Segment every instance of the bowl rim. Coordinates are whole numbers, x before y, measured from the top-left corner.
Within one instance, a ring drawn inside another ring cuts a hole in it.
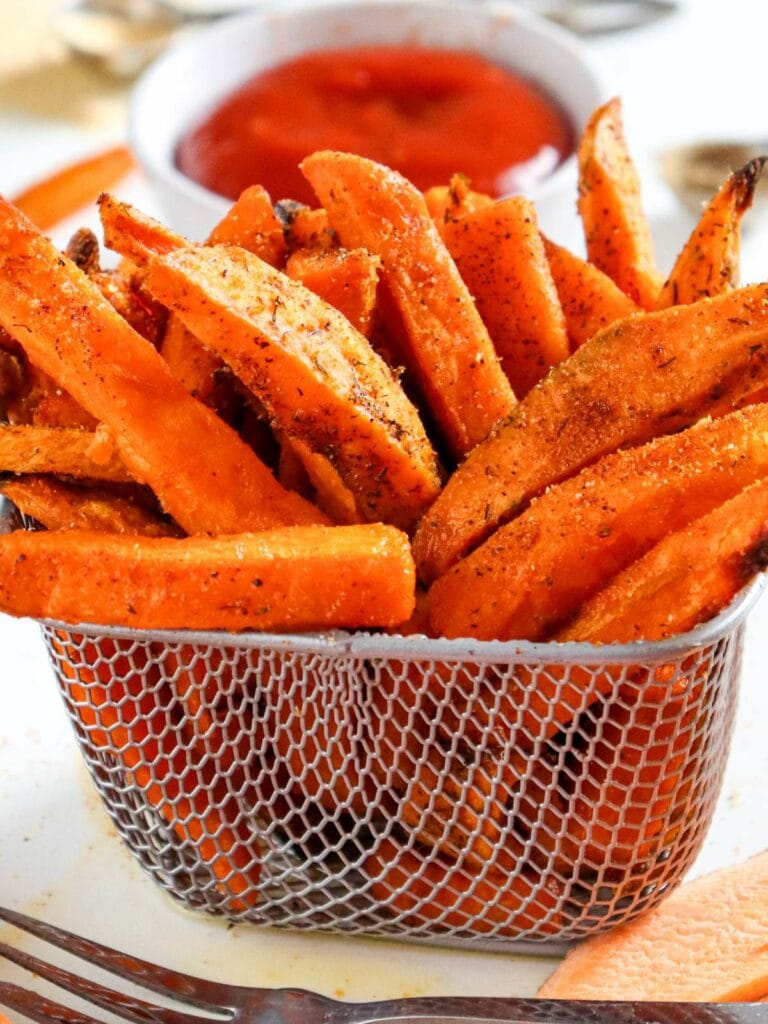
[[[218,39],[277,17],[288,17],[307,12],[364,10],[374,8],[411,8],[449,12],[458,10],[510,22],[545,40],[557,50],[568,52],[580,65],[584,81],[593,93],[595,106],[607,98],[608,94],[603,79],[586,47],[574,34],[509,0],[485,0],[481,5],[474,0],[310,0],[267,0],[255,9],[220,18],[170,47],[143,72],[131,91],[128,110],[128,139],[139,163],[150,179],[162,180],[166,187],[172,187],[184,200],[224,211],[232,204],[231,200],[195,182],[176,167],[173,155],[186,125],[161,148],[145,136],[144,112],[154,105],[154,87],[172,67],[187,55],[216,43]],[[535,202],[545,200],[568,180],[576,161],[576,147],[549,175],[526,190],[525,194]],[[548,92],[556,102],[562,103],[565,98],[548,87]],[[580,126],[572,123],[577,141]]]

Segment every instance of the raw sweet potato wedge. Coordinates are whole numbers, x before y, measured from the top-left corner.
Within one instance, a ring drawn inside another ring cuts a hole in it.
[[[658,309],[694,302],[702,298],[715,296],[734,289],[739,283],[739,267],[741,220],[750,206],[767,158],[762,156],[751,161],[731,175],[703,211],[698,223],[680,254],[659,296]]]
[[[27,533],[23,531],[0,537],[0,607],[11,614],[76,623],[86,621],[151,629],[291,630],[393,626],[411,616],[414,604],[414,570],[407,537],[394,528],[376,524],[346,527],[301,527],[221,537],[157,538],[117,536],[84,531]]]
[[[31,425],[0,425],[0,472],[21,474],[50,473],[113,482],[129,482],[132,478],[114,445],[103,431],[42,427]]]
[[[764,479],[744,489],[737,495],[683,529],[669,534],[643,557],[621,573],[605,588],[588,601],[570,624],[557,635],[556,639],[605,643],[660,639],[689,630],[717,614],[754,575],[768,568],[768,479]]]
[[[664,900],[662,904],[636,920],[576,945],[536,994],[547,999],[632,1000],[710,1002],[730,1002],[760,1000],[768,996],[768,853],[763,853],[741,864],[727,867],[683,885]]]
[[[180,530],[127,495],[112,492],[104,488],[74,486],[47,475],[32,475],[0,482],[0,492],[10,499],[21,512],[37,521],[50,530],[88,530],[100,532],[158,537],[165,536],[179,536]]]
[[[620,100],[614,98],[593,113],[582,136],[578,149],[579,179],[578,207],[584,226],[589,261],[605,273],[635,302],[644,309],[655,309],[662,281],[655,266],[651,232],[641,204],[639,177],[629,152],[624,135]]]
[[[597,333],[618,320],[640,311],[639,307],[605,274],[595,266],[544,237],[544,248],[565,319],[571,350],[575,350]]]
[[[757,405],[714,421],[704,421],[679,434],[662,437],[640,447],[613,453],[571,478],[548,489],[512,522],[500,528],[481,546],[439,579],[428,593],[431,629],[439,636],[507,640],[540,640],[574,615],[585,602],[668,533],[684,527],[768,473],[768,405]]]
[[[514,393],[521,398],[555,365],[563,361],[570,353],[565,320],[538,228],[535,207],[529,199],[514,196],[477,209],[444,224],[445,243],[474,299]]]
[[[517,515],[535,495],[614,449],[677,431],[705,415],[726,412],[768,378],[768,285],[755,285],[717,298],[627,318],[596,335],[542,381],[483,445],[479,445],[459,468],[421,522],[413,546],[422,580],[433,581],[492,533],[495,528]]]
[[[345,250],[341,248],[327,251],[297,250],[287,260],[285,271],[290,278],[298,281],[344,315],[355,328],[366,337],[370,337],[373,326],[376,306],[380,260],[363,249]]]
[[[511,410],[516,400],[469,292],[436,229],[421,193],[399,174],[375,162],[349,154],[323,151],[304,159],[302,169],[328,213],[329,220],[345,247],[364,247],[382,260],[382,278],[393,299],[405,327],[408,364],[454,457],[463,456],[488,435],[493,426]]]
[[[238,247],[191,247],[151,261],[146,282],[153,293],[172,308],[193,334],[222,356],[263,404],[277,433],[302,441],[312,450],[331,458],[366,519],[409,527],[440,490],[436,459],[417,414],[384,362],[342,315],[301,285]]]
[[[131,152],[124,146],[118,146],[82,160],[67,167],[46,179],[31,186],[14,198],[13,202],[41,231],[46,231],[91,202],[95,201],[101,192],[109,188],[135,167],[135,161]]]
[[[151,486],[164,508],[187,533],[241,532],[292,524],[325,521],[321,513],[297,495],[286,492],[246,444],[210,410],[189,395],[154,348],[121,318],[93,283],[8,203],[0,200],[0,322],[17,335],[30,360],[51,375],[84,408],[109,428],[125,466],[136,481]]]

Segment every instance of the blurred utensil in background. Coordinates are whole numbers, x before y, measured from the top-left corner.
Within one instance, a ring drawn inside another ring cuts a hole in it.
[[[659,165],[662,176],[684,206],[696,217],[700,215],[702,208],[713,196],[731,172],[746,164],[750,160],[768,153],[768,138],[762,139],[735,141],[720,140],[700,141],[672,147],[659,154]],[[763,179],[757,186],[753,202],[753,216],[745,219],[745,227],[756,220],[755,214],[763,214],[768,207],[768,179]]]
[[[63,0],[53,15],[54,27],[74,55],[87,60],[113,76],[125,78],[135,77],[184,28],[258,6],[259,0]],[[649,24],[676,11],[678,0],[519,0],[520,6],[552,21],[582,36],[592,36],[625,30]]]

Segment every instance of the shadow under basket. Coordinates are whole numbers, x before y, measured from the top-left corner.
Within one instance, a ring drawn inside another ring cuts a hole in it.
[[[761,587],[749,587],[718,617],[692,632],[663,642],[610,645],[478,642],[348,633],[289,635],[143,631],[45,622],[41,629],[82,753],[109,815],[134,856],[159,885],[185,906],[258,924],[382,936],[470,948],[546,950],[628,920],[660,901],[684,876],[702,845],[720,788],[732,731],[746,615]]]

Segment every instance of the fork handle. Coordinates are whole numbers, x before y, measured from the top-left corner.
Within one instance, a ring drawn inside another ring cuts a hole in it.
[[[328,1024],[378,1024],[390,1021],[402,1024],[426,1024],[430,1021],[440,1024],[498,1024],[503,1021],[518,1024],[768,1024],[768,1004],[752,1003],[718,1003],[632,1002],[545,1000],[511,998],[425,997],[360,1004],[345,1004],[344,1012],[334,1013]]]

